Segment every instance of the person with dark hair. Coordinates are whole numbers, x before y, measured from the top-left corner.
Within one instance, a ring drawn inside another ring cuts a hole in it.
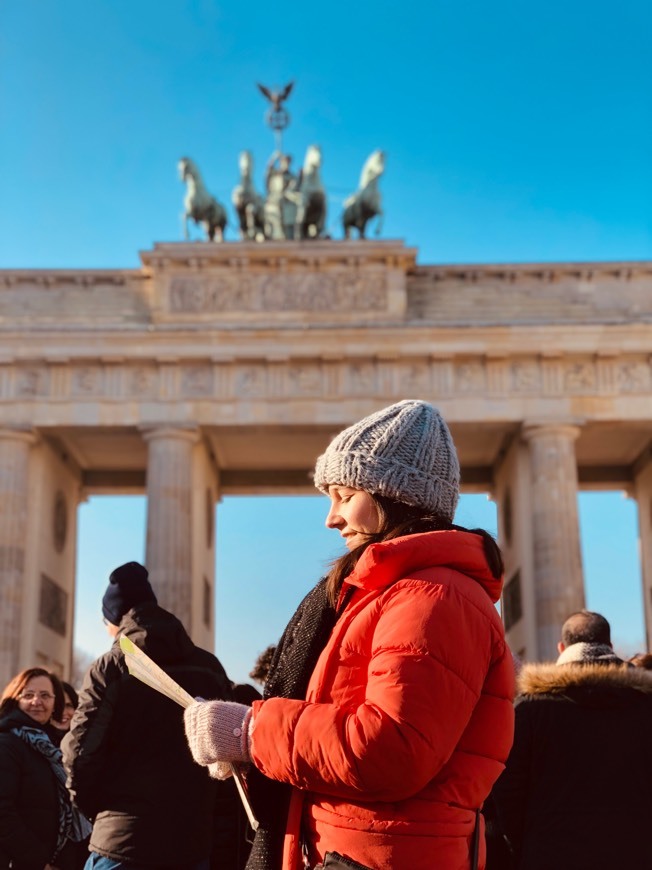
[[[259,654],[249,675],[252,679],[261,684],[264,685],[267,679],[273,659],[277,646],[274,644],[269,646]]]
[[[577,643],[595,643],[611,647],[611,638],[610,625],[606,618],[599,613],[583,610],[571,614],[562,625],[561,639],[557,646],[560,654],[564,649]]]
[[[53,717],[51,723],[54,728],[59,733],[59,742],[68,731],[70,727],[70,723],[75,710],[78,704],[78,696],[76,691],[68,682],[62,681],[61,683],[64,695],[64,701],[63,710],[60,719]]]
[[[5,688],[0,699],[0,868],[14,868],[20,870],[68,870],[74,867],[69,855],[69,845],[84,840],[90,831],[90,825],[72,805],[66,786],[60,751],[51,739],[50,723],[53,716],[61,717],[64,703],[63,688],[58,678],[44,668],[34,667],[25,670],[14,677]]]
[[[647,828],[652,812],[652,761],[648,739],[652,728],[652,674],[623,662],[612,650],[607,620],[598,614],[583,612],[571,616],[564,625],[564,637],[556,663],[525,665],[519,677],[514,744],[505,771],[491,792],[499,827],[512,848],[515,870],[605,870],[652,867],[652,845]]]
[[[469,531],[452,523],[459,492],[459,465],[451,435],[438,410],[426,401],[406,400],[374,413],[340,433],[317,461],[314,484],[331,499],[326,525],[340,533],[347,549],[300,605],[280,640],[264,689],[264,699],[249,707],[225,702],[196,702],[185,711],[186,735],[195,760],[225,774],[225,762],[251,762],[248,780],[260,824],[247,867],[251,870],[295,870],[304,866],[370,868],[374,870],[460,870],[485,864],[480,807],[502,769],[511,744],[513,720],[513,665],[495,605],[502,587],[502,556],[492,537],[480,530]]]
[[[181,870],[207,870],[214,845],[213,829],[217,792],[224,784],[212,781],[208,774],[194,763],[185,741],[181,708],[130,675],[118,642],[122,635],[130,639],[193,696],[231,699],[231,683],[216,656],[194,645],[178,618],[159,606],[145,567],[134,561],[113,570],[101,605],[107,629],[114,642],[110,650],[95,661],[84,678],[70,730],[62,744],[70,789],[76,803],[94,820],[87,870],[113,870],[117,868]],[[234,830],[225,825],[219,830],[224,839],[224,870],[235,870]],[[234,789],[224,791],[226,796],[221,808],[230,811],[235,825],[237,796]]]

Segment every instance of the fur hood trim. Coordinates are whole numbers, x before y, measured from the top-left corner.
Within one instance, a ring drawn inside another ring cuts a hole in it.
[[[518,681],[518,693],[524,695],[560,694],[570,689],[579,688],[628,688],[652,694],[652,672],[627,665],[603,664],[574,664],[560,665],[547,663],[525,665],[521,671]]]

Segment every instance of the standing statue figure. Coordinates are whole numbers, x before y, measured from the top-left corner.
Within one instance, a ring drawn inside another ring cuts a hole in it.
[[[266,170],[266,182],[267,196],[264,209],[265,217],[265,238],[276,240],[294,238],[297,208],[296,193],[297,180],[290,170],[291,157],[276,150],[269,159]]]
[[[381,194],[378,187],[378,180],[384,171],[385,165],[384,151],[376,150],[369,156],[362,169],[359,187],[356,193],[347,198],[344,203],[343,225],[345,238],[349,240],[352,226],[358,230],[360,239],[365,238],[365,228],[369,220],[375,216],[379,217],[376,230],[376,235],[380,235],[383,214]]]
[[[321,182],[320,171],[322,158],[320,146],[310,145],[306,152],[303,166],[299,174],[295,193],[290,195],[295,199],[297,205],[294,236],[295,239],[318,238],[323,234],[326,220],[326,194]]]
[[[227,214],[225,208],[206,190],[200,173],[195,163],[189,157],[182,157],[178,163],[179,175],[186,184],[186,195],[184,199],[184,211],[183,215],[184,227],[184,238],[189,239],[188,226],[188,220],[192,219],[197,224],[201,224],[210,240],[221,242],[224,238],[224,232],[227,221]]]
[[[250,151],[246,150],[240,153],[239,162],[241,176],[239,185],[234,188],[232,194],[232,202],[238,215],[240,230],[240,236],[242,240],[248,240],[263,241],[265,237],[264,233],[265,227],[265,206],[263,198],[256,192],[253,180],[253,157]]]

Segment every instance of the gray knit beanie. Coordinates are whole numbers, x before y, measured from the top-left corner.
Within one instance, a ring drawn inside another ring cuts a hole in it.
[[[341,485],[388,497],[399,502],[418,507],[452,521],[459,496],[460,468],[454,444],[447,425],[436,408],[425,401],[409,399],[399,402],[372,414],[338,434],[317,461],[314,478],[316,487],[326,494],[330,485]]]

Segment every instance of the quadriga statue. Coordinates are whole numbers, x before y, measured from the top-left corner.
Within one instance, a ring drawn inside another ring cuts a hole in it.
[[[250,151],[246,150],[241,152],[239,158],[240,182],[232,191],[232,202],[238,216],[241,240],[248,240],[263,241],[265,237],[265,204],[263,199],[256,191],[253,179],[253,172],[254,166],[253,157]]]
[[[366,225],[374,216],[379,218],[376,229],[376,235],[380,234],[382,221],[382,199],[379,187],[379,179],[384,172],[385,162],[384,152],[376,149],[367,159],[362,169],[359,187],[355,193],[346,199],[344,203],[343,226],[345,238],[350,239],[352,228],[357,228],[360,238],[365,238]]]
[[[291,170],[292,157],[277,150],[271,156],[267,164],[265,179],[267,195],[264,206],[265,226],[265,238],[274,240],[292,239],[294,235],[297,208],[296,199],[296,192],[297,180]]]
[[[291,171],[291,156],[275,151],[268,163],[266,175],[267,197],[265,204],[265,236],[269,239],[297,239],[318,238],[323,234],[326,216],[326,193],[322,184],[320,175],[322,156],[320,146],[312,145],[307,148],[303,165],[296,178]]]
[[[206,189],[199,170],[194,162],[189,157],[182,157],[178,163],[179,175],[186,184],[186,195],[184,199],[184,211],[183,215],[184,227],[184,238],[189,239],[188,226],[188,220],[192,219],[196,224],[202,225],[210,241],[223,241],[225,228],[227,223],[227,214],[225,209]]]
[[[312,145],[307,148],[303,166],[299,174],[295,196],[297,206],[294,237],[298,239],[318,238],[323,234],[326,220],[326,193],[322,184],[320,173],[322,158],[320,146]]]

